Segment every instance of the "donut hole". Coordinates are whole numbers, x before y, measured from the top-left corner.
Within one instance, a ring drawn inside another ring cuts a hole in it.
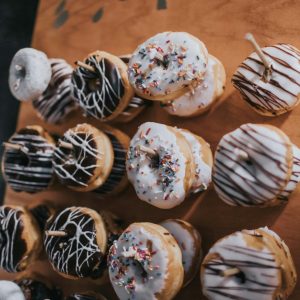
[[[156,155],[153,155],[150,159],[150,167],[154,169],[158,169],[160,165],[160,157],[157,153]]]
[[[245,284],[246,280],[246,276],[244,272],[240,271],[240,272],[234,275],[233,275],[235,280],[240,284]]]
[[[15,74],[17,78],[25,78],[26,74],[26,70],[23,66],[17,65],[15,67]]]
[[[92,78],[88,80],[88,87],[91,92],[93,92],[99,90],[99,89],[101,85],[101,83],[100,78]]]
[[[132,259],[132,264],[134,267],[134,272],[136,276],[136,278],[139,278],[139,276],[141,277],[143,281],[147,280],[148,278],[148,274],[141,262],[137,261],[139,260]]]

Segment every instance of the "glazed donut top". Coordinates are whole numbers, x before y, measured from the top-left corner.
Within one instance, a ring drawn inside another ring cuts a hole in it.
[[[167,272],[168,258],[165,247],[162,243],[161,238],[156,236],[139,223],[133,223],[126,229],[110,249],[108,257],[109,276],[116,293],[120,299],[157,299],[154,295],[164,289],[164,277]]]
[[[279,196],[281,192],[287,185],[292,167],[292,145],[287,136],[277,128],[270,125],[248,124],[244,124],[239,128],[225,135],[221,140],[217,148],[215,155],[215,161],[213,173],[213,181],[218,195],[227,203],[231,205],[251,206],[255,205],[262,206],[270,205],[274,199]]]
[[[168,95],[178,91],[191,85],[196,86],[202,81],[207,65],[207,51],[203,43],[196,38],[184,32],[163,32],[152,37],[138,47],[133,53],[128,65],[129,69],[129,79],[136,92],[145,96],[156,97]]]
[[[261,60],[255,52],[250,55],[237,69],[232,79],[233,84],[241,93],[244,99],[252,106],[263,113],[270,112],[275,115],[278,113],[288,111],[299,101],[300,87],[300,52],[293,46],[286,44],[277,44],[273,46],[262,48],[263,52],[272,65],[271,70],[271,77],[269,82],[264,82],[262,79],[265,69],[265,67]]]
[[[167,208],[175,206],[184,200],[186,196],[184,184],[186,173],[186,159],[184,155],[181,151],[177,142],[175,133],[173,132],[165,125],[152,122],[146,122],[140,126],[137,132],[130,142],[130,146],[128,151],[126,165],[128,178],[133,184],[139,198],[161,208]],[[139,146],[145,146],[155,151],[158,155],[151,158],[144,152],[140,150]]]
[[[90,214],[83,212],[81,207],[71,207],[65,209],[49,222],[46,229],[50,231],[63,231],[67,233],[67,235],[63,237],[45,235],[44,242],[45,250],[53,267],[61,273],[75,277],[97,277],[99,271],[99,267],[105,255],[98,246],[96,232],[95,221]]]
[[[53,162],[55,171],[58,177],[62,183],[70,187],[87,187],[96,177],[100,175],[103,170],[105,156],[109,162],[109,157],[113,157],[113,152],[108,158],[106,151],[107,149],[105,145],[110,142],[105,134],[89,124],[79,124],[74,128],[70,129],[66,132],[61,140],[72,145],[73,149],[58,145],[55,150]],[[110,144],[111,152],[113,147]]]
[[[20,264],[27,250],[27,246],[26,242],[23,237],[24,225],[22,219],[24,215],[24,211],[14,208],[6,206],[1,206],[0,209],[0,267],[8,272],[18,272],[22,270]]]
[[[6,147],[2,161],[2,168],[6,181],[11,188],[16,191],[23,191],[33,193],[38,192],[48,187],[52,181],[53,173],[52,161],[55,145],[53,141],[50,142],[50,137],[40,126],[27,126],[16,133],[9,139],[9,143],[22,146],[21,149],[15,149],[10,147]]]
[[[71,95],[71,78],[73,69],[65,60],[61,59],[48,59],[51,65],[52,75],[51,80],[47,88],[43,94],[32,102],[33,106],[37,111],[39,116],[45,121],[53,124],[58,123],[70,112],[76,108],[76,103]]]
[[[0,281],[0,300],[27,300],[24,295],[22,291],[18,285],[11,281],[1,280]]]
[[[116,110],[125,94],[125,87],[119,68],[110,60],[104,57],[99,60],[96,54],[89,56],[85,61],[85,63],[93,67],[95,71],[88,70],[82,67],[78,67],[74,70],[72,78],[73,88],[73,95],[85,112],[87,114],[99,119],[104,119],[112,115]],[[124,64],[124,69],[127,66],[119,59],[121,64]]]
[[[276,292],[281,285],[281,267],[276,259],[276,255],[266,242],[265,237],[257,230],[242,230],[244,231],[234,233],[221,239],[213,245],[203,262],[201,276],[203,289],[203,293],[210,299],[218,300],[229,299],[259,299],[268,300],[275,299]],[[238,268],[241,272],[232,276],[224,277],[222,272],[233,268]]]

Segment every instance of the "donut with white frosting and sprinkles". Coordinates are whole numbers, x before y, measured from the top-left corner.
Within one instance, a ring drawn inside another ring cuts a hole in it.
[[[182,263],[181,251],[173,236],[163,227],[157,224],[145,223],[134,223],[129,226],[114,243],[109,251],[108,260],[109,276],[113,287],[119,299],[160,299],[169,300],[174,298],[182,286],[184,273]]]
[[[292,110],[295,106],[299,104],[300,96],[300,51],[291,45],[282,43],[262,48],[263,53],[270,64],[270,78],[264,81],[264,74],[266,69],[261,59],[256,52],[253,53],[242,62],[235,72],[232,78],[232,82],[234,86],[241,94],[243,98],[254,110],[260,114],[268,116],[276,116]]]
[[[213,180],[216,191],[220,198],[228,204],[236,206],[261,206],[259,207],[271,206],[286,203],[290,194],[295,188],[300,179],[299,176],[299,150],[281,130],[271,125],[259,124],[244,124],[239,128],[225,135],[221,140],[217,148],[215,155],[215,161],[213,171]]]
[[[172,100],[184,94],[190,90],[196,87],[203,81],[205,73],[207,69],[208,57],[208,53],[204,44],[197,38],[185,32],[163,32],[152,37],[137,47],[133,53],[128,64],[129,80],[137,95],[150,100],[158,100],[163,101]]]

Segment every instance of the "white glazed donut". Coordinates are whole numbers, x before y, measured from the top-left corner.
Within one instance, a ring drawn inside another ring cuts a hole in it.
[[[271,72],[270,79],[267,83],[262,79],[265,71],[265,67],[261,60],[255,52],[245,59],[241,65],[237,69],[232,78],[232,82],[234,86],[241,94],[244,100],[254,109],[260,114],[270,116],[276,116],[291,110],[299,103],[300,97],[300,53],[298,49],[288,44],[278,44],[261,49],[271,64]]]
[[[238,299],[257,299],[262,300],[287,299],[295,286],[297,277],[296,272],[289,249],[276,233],[266,228],[261,228],[254,230],[244,230],[236,232],[223,238],[215,243],[209,251],[202,264],[201,271],[202,290],[205,296],[209,299],[215,300]]]
[[[129,80],[135,91],[139,95],[147,99],[154,100],[172,100],[188,91],[190,87],[196,87],[202,80],[207,67],[208,54],[205,45],[197,38],[185,32],[163,32],[152,37],[138,47],[133,53],[128,65],[129,69]]]
[[[178,219],[169,219],[160,223],[160,225],[167,229],[173,236],[177,242],[181,250],[182,254],[182,262],[184,270],[184,282],[183,286],[187,286],[195,276],[199,269],[200,264],[202,256],[201,243],[201,238],[200,234],[196,228],[189,223],[185,221]]]
[[[223,93],[225,87],[226,75],[224,67],[218,59],[211,55],[208,55],[208,64],[204,79],[202,83],[194,89],[194,92],[189,92],[172,101],[160,104],[169,114],[183,117],[196,116],[208,110],[212,105]]]
[[[39,97],[46,89],[51,79],[51,66],[46,54],[42,52],[32,48],[23,48],[18,51],[13,58],[9,70],[9,85],[11,92],[15,98],[21,101],[31,101]]]
[[[128,179],[133,185],[139,198],[157,207],[165,209],[171,208],[180,204],[186,197],[193,182],[186,182],[189,176],[188,171],[193,169],[189,166],[192,161],[192,154],[190,149],[183,149],[183,142],[189,147],[184,137],[180,134],[178,130],[162,124],[151,122],[146,122],[140,126],[137,132],[131,140],[127,156],[126,164]],[[155,151],[156,155],[153,157],[148,156],[147,153],[140,150],[141,145]],[[182,140],[179,146],[179,140],[180,136]],[[191,158],[186,158],[188,153]]]
[[[193,183],[191,188],[191,192],[196,193],[200,191],[203,191],[207,189],[211,182],[212,170],[213,159],[209,144],[207,143],[201,138],[193,134],[187,130],[179,129],[180,132],[185,138],[189,144],[191,149],[195,165],[195,175]]]
[[[271,125],[249,124],[244,124],[239,128],[225,135],[221,140],[217,148],[215,155],[215,161],[213,171],[213,180],[216,191],[222,200],[231,205],[250,206],[269,206],[282,203],[286,198],[282,193],[286,188],[291,178],[293,165],[293,145],[285,134],[279,129]]]
[[[0,300],[25,300],[25,297],[21,289],[18,285],[11,281],[1,280],[0,283]]]
[[[133,223],[128,227],[110,249],[108,259],[109,276],[113,287],[119,299],[131,299],[138,300],[147,299],[168,300],[173,298],[181,288],[184,274],[182,263],[181,251],[177,243],[171,234],[161,226],[150,223]]]

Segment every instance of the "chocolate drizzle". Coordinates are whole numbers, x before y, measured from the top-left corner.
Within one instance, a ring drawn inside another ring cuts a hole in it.
[[[10,143],[23,146],[24,151],[11,148],[7,148],[4,153],[3,160],[3,169],[5,177],[7,183],[13,190],[18,192],[23,191],[33,193],[41,191],[47,188],[52,181],[53,175],[52,160],[54,149],[54,145],[49,143],[36,129],[27,127],[20,130],[9,139]]]
[[[90,115],[98,119],[104,119],[112,115],[119,105],[125,93],[124,85],[119,71],[117,66],[113,64],[110,60],[103,58],[98,61],[96,56],[92,56],[85,60],[85,63],[94,67],[95,68],[95,72],[90,71],[83,68],[79,67],[74,70],[72,78],[73,88],[73,95],[88,116]]]
[[[23,212],[19,210],[8,207],[2,206],[0,209],[0,267],[8,272],[18,272],[23,270],[20,264],[27,250],[27,246],[26,243],[22,237],[24,226],[22,219]]]
[[[256,53],[251,54],[239,67],[232,78],[232,82],[236,89],[238,89],[246,102],[262,113],[270,113],[275,115],[290,110],[298,103],[298,99],[300,92],[300,66],[299,62],[300,58],[300,54],[298,50],[292,46],[287,44],[278,44],[270,47],[263,48],[263,52],[271,62],[271,78],[268,83],[264,83],[262,79],[263,72],[265,67],[256,54]]]
[[[33,106],[37,111],[39,116],[45,121],[49,123],[55,124],[60,122],[72,111],[77,107],[76,103],[73,98],[71,94],[71,78],[73,69],[65,60],[61,59],[50,59],[51,66],[52,72],[52,77],[50,83],[48,87],[42,95],[37,99],[32,102]]]
[[[103,264],[101,265],[105,254],[102,252],[97,243],[95,221],[90,215],[82,212],[80,208],[71,207],[73,208],[68,208],[59,213],[47,226],[47,230],[65,231],[68,235],[64,237],[50,236],[45,236],[44,243],[45,249],[48,256],[49,260],[55,269],[62,273],[76,277],[89,277],[96,278],[100,277],[103,271]]]

